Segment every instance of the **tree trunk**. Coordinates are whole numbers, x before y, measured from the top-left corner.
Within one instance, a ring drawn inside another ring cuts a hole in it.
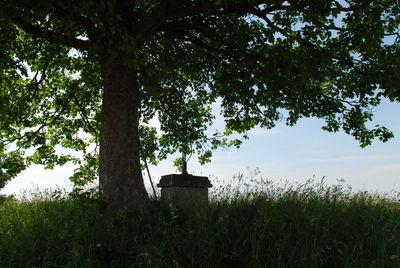
[[[107,211],[114,212],[128,205],[133,205],[139,207],[144,207],[148,204],[149,200],[147,193],[144,186],[142,174],[140,166],[140,157],[139,134],[138,130],[139,122],[139,117],[138,112],[140,103],[139,94],[139,88],[136,69],[127,63],[127,55],[123,52],[116,55],[107,55],[102,58],[104,77],[104,89],[102,106],[100,152],[100,179],[99,177],[100,190],[107,206]]]

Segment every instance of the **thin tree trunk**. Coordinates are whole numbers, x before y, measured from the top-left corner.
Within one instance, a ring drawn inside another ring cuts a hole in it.
[[[108,212],[115,212],[119,209],[129,205],[144,207],[148,204],[149,200],[147,193],[144,186],[142,174],[140,166],[138,129],[139,123],[138,112],[140,103],[139,96],[139,87],[137,79],[137,73],[134,68],[126,63],[127,57],[123,52],[113,56],[109,55],[103,57],[104,83],[104,88],[102,110],[102,119],[100,149],[100,189],[107,206]]]

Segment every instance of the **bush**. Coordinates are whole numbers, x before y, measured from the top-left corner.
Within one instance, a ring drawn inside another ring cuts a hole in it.
[[[16,201],[16,199],[14,195],[4,195],[0,194],[0,205],[4,204],[5,202]]]

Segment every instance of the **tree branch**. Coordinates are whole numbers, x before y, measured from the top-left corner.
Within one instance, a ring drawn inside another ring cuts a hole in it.
[[[168,13],[168,18],[171,19],[176,18],[180,18],[197,15],[203,13],[206,15],[215,15],[228,14],[238,12],[247,12],[248,8],[265,4],[265,0],[258,0],[248,1],[247,3],[239,4],[235,3],[231,3],[227,1],[223,4],[217,5],[215,0],[209,1],[201,1],[200,4],[193,6],[177,8],[172,12]]]
[[[323,56],[328,58],[330,59],[334,59],[340,61],[345,62],[353,67],[355,67],[354,66],[353,62],[349,59],[342,58],[337,56],[335,56],[325,51],[321,51],[317,46],[310,42],[302,38],[301,35],[300,31],[289,31],[285,29],[281,28],[277,26],[267,17],[267,13],[263,10],[258,10],[260,9],[252,8],[254,9],[250,9],[251,13],[265,21],[267,25],[287,38],[294,38],[298,43],[303,45],[309,48]]]
[[[148,36],[150,36],[161,24],[166,21],[167,18],[166,13],[169,5],[169,1],[161,1],[160,5],[145,19],[141,21],[139,25],[137,25],[135,35],[137,40],[142,41]]]
[[[164,23],[159,30],[163,31],[167,33],[172,36],[191,42],[210,51],[213,51],[219,53],[224,52],[228,52],[234,55],[241,54],[256,61],[263,60],[269,60],[264,56],[260,55],[254,52],[249,49],[241,47],[231,42],[224,40],[219,36],[217,32],[208,27],[204,25],[196,24],[192,24],[181,21],[176,21],[174,22]],[[206,43],[201,38],[197,37],[189,32],[190,29],[196,31],[202,35],[207,39],[226,48],[227,49],[221,49]]]
[[[64,101],[60,110],[54,113],[53,116],[49,116],[53,119],[47,122],[44,122],[40,127],[33,132],[28,132],[23,135],[19,137],[16,137],[12,139],[9,139],[5,141],[5,145],[11,144],[13,142],[27,138],[26,139],[26,140],[22,142],[19,146],[17,150],[18,151],[26,144],[31,141],[32,138],[46,127],[51,125],[55,123],[58,119],[59,120],[65,110],[72,99],[74,93],[70,93]]]
[[[42,38],[50,42],[57,44],[75,48],[79,50],[89,50],[89,41],[82,40],[62,34],[54,32],[48,29],[43,28],[39,26],[34,25],[20,18],[16,17],[12,19],[15,24],[24,31],[35,36],[35,37]]]
[[[85,29],[90,37],[94,37],[96,32],[96,28],[95,26],[90,20],[76,12],[71,12],[71,10],[70,9],[66,9],[61,6],[60,6],[58,2],[55,2],[55,15],[62,17],[60,18],[65,18],[77,23]]]
[[[247,12],[248,8],[260,5],[266,2],[262,0],[254,0],[244,4],[230,3],[226,3],[222,5],[217,5],[215,0],[207,1],[201,1],[200,4],[192,6],[190,1],[174,1],[163,0],[157,8],[144,20],[136,27],[136,38],[141,41],[154,32],[164,23],[173,19],[177,19],[202,14],[209,15],[215,15],[228,14],[238,12]]]
[[[83,119],[84,124],[85,123],[89,130],[93,132],[96,137],[96,139],[98,138],[98,134],[97,132],[91,124],[89,118],[86,113],[85,109],[84,108],[81,104],[78,99],[74,94],[72,98],[77,105],[80,111],[80,113]]]
[[[363,8],[367,6],[372,3],[373,3],[373,0],[368,0],[363,3],[359,4],[357,4],[351,5],[353,4],[349,1],[345,1],[349,4],[349,7],[343,7],[343,5],[338,2],[336,2],[337,6],[336,10],[342,11],[345,12],[355,11]]]

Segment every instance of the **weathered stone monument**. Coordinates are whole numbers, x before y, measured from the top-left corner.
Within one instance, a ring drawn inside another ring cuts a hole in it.
[[[208,203],[208,189],[212,186],[210,182],[207,177],[201,176],[195,176],[187,173],[186,161],[184,157],[183,159],[182,174],[174,174],[166,175],[162,176],[160,182],[156,186],[161,188],[161,198],[170,201],[175,204],[182,207],[195,203]]]

